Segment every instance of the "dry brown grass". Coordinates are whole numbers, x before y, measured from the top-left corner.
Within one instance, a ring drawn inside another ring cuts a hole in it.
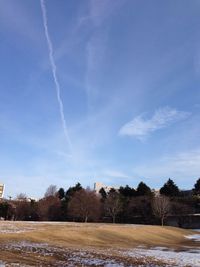
[[[85,223],[40,223],[12,222],[0,222],[0,258],[2,260],[28,263],[33,266],[39,266],[39,262],[42,260],[43,264],[42,266],[48,265],[49,266],[57,266],[55,265],[49,265],[52,260],[52,258],[40,255],[39,257],[35,254],[30,254],[30,252],[9,250],[5,249],[5,244],[18,243],[24,241],[43,244],[45,243],[52,247],[63,248],[68,249],[68,254],[78,249],[84,249],[88,251],[95,250],[95,251],[118,250],[130,249],[141,245],[149,247],[154,246],[160,246],[178,249],[183,246],[194,245],[192,241],[187,240],[184,236],[191,234],[192,232],[188,230],[179,229],[174,227],[146,226],[132,225],[121,225]],[[10,229],[11,233],[1,233],[3,229]],[[14,232],[23,230],[25,232]],[[53,260],[56,262],[55,257]],[[62,258],[61,253],[60,256]]]
[[[121,225],[84,223],[38,223],[32,224],[24,222],[11,222],[18,229],[26,229],[25,232],[19,233],[0,233],[0,242],[12,240],[18,241],[25,240],[35,242],[47,243],[52,245],[68,247],[71,246],[81,247],[86,246],[99,247],[103,247],[107,248],[112,247],[117,247],[131,248],[139,245],[154,246],[164,246],[171,247],[185,245],[188,241],[183,237],[186,235],[191,234],[192,231],[171,227],[128,225]],[[0,222],[0,232],[3,225],[4,227],[7,222]]]

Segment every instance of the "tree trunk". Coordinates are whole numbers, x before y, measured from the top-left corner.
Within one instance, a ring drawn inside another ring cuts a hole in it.
[[[115,215],[113,215],[113,223],[115,223]]]
[[[88,220],[88,216],[85,216],[85,222],[86,224]]]
[[[162,216],[161,221],[161,225],[164,226],[164,218]]]

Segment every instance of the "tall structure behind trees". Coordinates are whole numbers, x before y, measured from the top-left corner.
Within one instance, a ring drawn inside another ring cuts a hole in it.
[[[0,199],[2,199],[4,194],[5,185],[4,184],[0,184]]]
[[[95,182],[94,185],[94,190],[96,193],[100,193],[99,192],[101,189],[102,187],[104,189],[107,194],[112,188],[116,190],[120,189],[118,188],[120,187],[112,186],[107,186],[100,182]]]

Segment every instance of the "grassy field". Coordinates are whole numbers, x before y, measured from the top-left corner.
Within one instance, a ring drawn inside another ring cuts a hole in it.
[[[181,250],[187,247],[193,248],[198,247],[196,243],[184,237],[193,234],[192,231],[180,229],[172,227],[148,226],[136,225],[123,225],[79,223],[37,223],[15,222],[0,222],[0,258],[3,262],[7,262],[7,266],[14,266],[13,263],[20,263],[20,266],[45,266],[106,266],[105,261],[109,260],[113,262],[113,266],[139,266],[140,263],[144,266],[149,266],[150,262],[154,262],[154,266],[167,266],[164,262],[151,258],[143,258],[137,259],[133,257],[124,256],[124,252],[142,246],[146,248],[159,247],[164,247],[168,249]],[[73,264],[73,259],[78,258],[80,261]],[[85,259],[94,259],[97,261],[88,261]],[[81,258],[84,260],[81,263]]]

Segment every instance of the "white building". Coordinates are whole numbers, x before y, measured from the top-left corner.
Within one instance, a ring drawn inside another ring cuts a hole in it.
[[[103,188],[107,194],[109,192],[111,188],[113,188],[117,190],[119,189],[119,187],[113,186],[107,186],[100,182],[95,182],[94,185],[94,191],[97,193],[99,193],[100,189]]]
[[[151,190],[152,192],[155,196],[159,196],[160,194],[160,189],[153,189]]]
[[[5,185],[4,184],[0,184],[0,199],[2,199],[4,194]]]
[[[112,188],[116,190],[117,190],[120,188],[116,186],[107,186],[100,182],[95,182],[94,185],[94,190],[96,193],[100,193],[99,192],[102,187],[105,191],[107,194]],[[151,190],[152,192],[155,196],[159,196],[160,194],[160,190],[158,189],[153,189]],[[135,190],[137,190],[136,188]]]

